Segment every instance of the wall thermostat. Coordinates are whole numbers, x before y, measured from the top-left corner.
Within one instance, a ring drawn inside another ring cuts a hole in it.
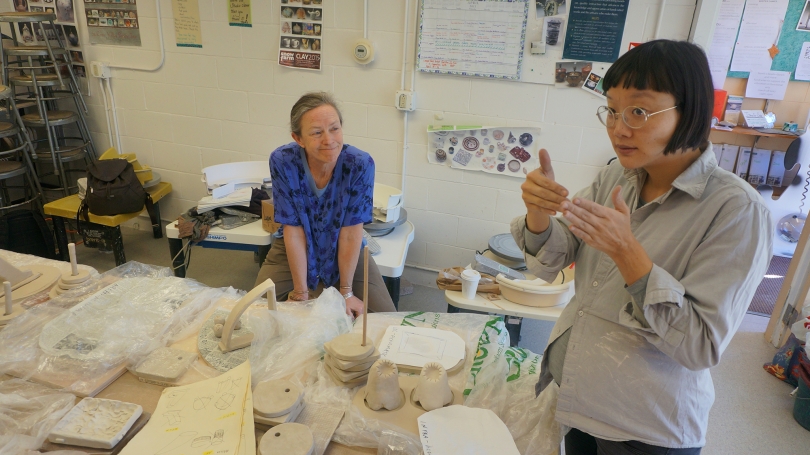
[[[367,64],[374,60],[374,50],[373,45],[370,40],[364,39],[360,39],[354,44],[353,51],[353,56],[356,61],[361,64]]]

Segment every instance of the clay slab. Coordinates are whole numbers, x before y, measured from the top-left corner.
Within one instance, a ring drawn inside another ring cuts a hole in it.
[[[348,333],[339,336],[324,344],[324,349],[335,358],[348,361],[356,361],[368,358],[373,354],[375,347],[373,343],[370,339],[366,338],[366,346],[362,346],[362,335],[355,333]]]
[[[166,347],[162,347],[155,350],[147,356],[145,360],[138,365],[134,372],[137,377],[153,381],[166,382],[175,382],[188,370],[191,365],[198,357],[196,353]]]
[[[297,417],[301,414],[305,406],[302,400],[294,409],[287,414],[276,417],[264,417],[254,412],[254,423],[265,425],[270,427],[296,421]]]
[[[144,411],[141,415],[131,427],[121,441],[114,447],[110,449],[101,449],[95,448],[91,449],[84,447],[69,445],[57,444],[46,440],[39,450],[44,453],[59,451],[75,451],[81,453],[87,452],[93,455],[117,455],[135,435],[144,427],[151,417],[150,413]]]
[[[353,379],[346,382],[340,380],[338,376],[335,373],[331,366],[324,363],[324,368],[327,373],[335,382],[338,385],[352,388],[364,384],[367,380],[368,376],[366,375],[359,378]]]
[[[293,383],[287,380],[272,380],[262,382],[257,385],[253,392],[253,405],[254,413],[267,417],[276,417],[288,414],[300,404],[303,394],[300,388]]]
[[[51,432],[48,438],[52,443],[75,445],[87,447],[109,449],[115,446],[119,442],[142,413],[142,407],[134,404],[113,400],[90,398],[84,398],[60,420]]]
[[[265,433],[259,444],[259,455],[311,455],[314,447],[314,439],[311,431],[304,425],[296,423],[286,423],[275,427],[271,430]]]
[[[328,360],[333,367],[346,371],[359,371],[353,368],[365,367],[359,369],[368,369],[376,360],[380,358],[380,353],[376,347],[371,355],[363,359],[356,361],[347,361],[336,358],[327,353],[324,360]]]

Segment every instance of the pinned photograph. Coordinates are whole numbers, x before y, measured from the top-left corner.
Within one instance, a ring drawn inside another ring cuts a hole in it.
[[[74,63],[84,63],[83,54],[81,51],[70,51],[71,61]]]
[[[14,10],[17,12],[26,12],[28,9],[28,4],[27,0],[14,0]]]
[[[587,91],[601,98],[605,99],[604,90],[602,84],[603,80],[603,76],[599,74],[598,75],[595,70],[589,73],[585,80],[584,84],[582,85],[582,89]]]
[[[86,71],[84,66],[76,65],[74,65],[73,68],[74,73],[76,77],[85,78],[86,76]]]
[[[77,47],[79,46],[79,39],[78,32],[75,26],[70,26],[66,25],[63,26],[65,35],[70,46]]]
[[[544,17],[567,14],[567,0],[536,0],[536,18],[539,19]]]
[[[24,23],[20,22],[18,25],[21,40],[26,43],[32,43],[34,40],[34,36],[28,23]]]
[[[546,46],[557,46],[561,49],[563,42],[564,35],[565,17],[546,17],[544,20],[543,30],[542,34],[545,40]]]
[[[555,72],[555,81],[557,87],[582,87],[591,71],[593,66],[593,62],[575,61],[577,62],[568,61],[566,62],[557,62]]]
[[[73,0],[55,0],[56,8],[57,20],[61,22],[66,22],[71,23],[75,22]]]

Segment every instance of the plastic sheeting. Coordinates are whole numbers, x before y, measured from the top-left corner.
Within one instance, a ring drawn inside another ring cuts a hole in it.
[[[56,384],[69,384],[68,391],[85,391],[92,388],[99,378],[124,362],[135,364],[156,348],[190,336],[198,331],[204,317],[227,291],[208,288],[192,280],[176,278],[171,275],[170,269],[130,262],[103,274],[85,289],[98,292],[109,286],[135,280],[146,286],[136,292],[124,293],[91,311],[77,311],[87,295],[70,292],[31,308],[22,316],[11,322],[0,334],[0,372]]]
[[[46,387],[17,379],[10,379],[0,383],[0,455],[17,455],[39,448],[45,440],[52,429],[58,422],[74,405],[75,397],[69,393],[62,393]]]

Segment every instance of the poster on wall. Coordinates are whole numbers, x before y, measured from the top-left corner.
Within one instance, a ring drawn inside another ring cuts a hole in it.
[[[424,0],[421,4],[418,43],[417,66],[423,72],[519,80],[523,58],[526,27],[530,0],[505,1],[501,0],[484,0],[473,2],[466,0]]]
[[[177,47],[187,47],[202,48],[201,27],[198,0],[172,0],[176,43]]]
[[[42,28],[33,26],[29,23],[19,23],[18,33],[17,37],[22,45],[43,45],[47,39],[52,46],[64,46],[68,51],[68,56],[79,91],[86,96],[90,96],[90,90],[85,63],[84,54],[79,37],[79,33],[76,25],[76,16],[73,0],[11,0],[12,9],[19,12],[44,12],[56,15],[55,26],[44,24]],[[69,76],[65,66],[62,72],[63,77]]]
[[[230,26],[252,27],[251,4],[251,0],[228,0],[228,18]]]
[[[540,128],[516,127],[494,127],[470,129],[463,127],[443,127],[439,129],[428,128],[428,159],[431,164],[448,165],[452,168],[487,172],[521,178],[525,178],[526,174],[539,166],[538,154],[540,147],[538,139],[540,132]]]
[[[582,60],[613,63],[618,57],[620,50],[625,22],[628,9],[629,0],[578,0],[570,5],[568,24],[563,54],[563,59]]]
[[[141,44],[136,0],[84,0],[85,13],[90,44],[140,46]]]
[[[321,70],[321,51],[323,47],[322,39],[323,29],[323,9],[322,0],[282,0],[280,7],[280,28],[278,65],[287,67],[312,70]]]

